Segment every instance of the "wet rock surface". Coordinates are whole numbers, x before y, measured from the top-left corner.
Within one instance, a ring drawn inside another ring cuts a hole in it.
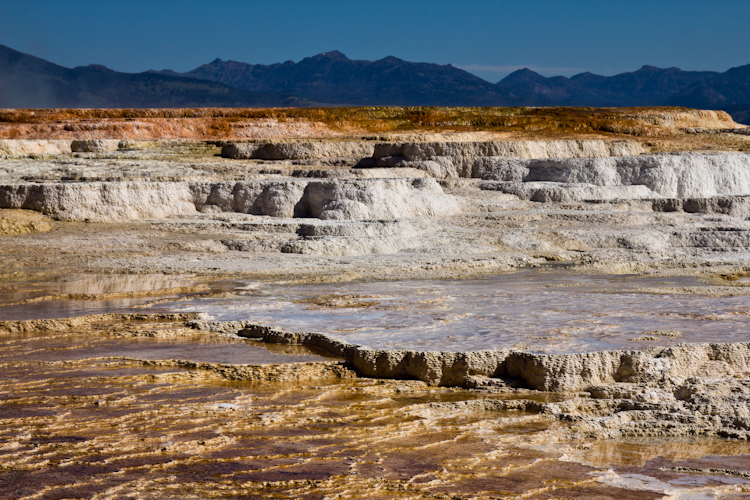
[[[148,360],[89,352],[96,344],[140,338],[147,350],[167,339],[176,339],[181,349],[189,346],[183,317],[145,315],[87,317],[67,326],[59,324],[49,331],[0,332],[3,347],[0,416],[0,490],[4,498],[64,497],[149,498],[218,498],[232,497],[320,498],[332,495],[345,498],[489,498],[662,498],[666,496],[743,497],[750,493],[746,441],[697,439],[687,442],[592,441],[584,439],[586,416],[599,423],[612,405],[597,404],[610,397],[647,404],[638,387],[630,384],[610,393],[572,399],[523,389],[508,389],[502,392],[428,387],[420,382],[352,378],[345,372],[305,372],[314,378],[269,379],[278,363],[263,371],[239,364],[232,371],[222,364]],[[676,392],[684,400],[696,387],[692,380]],[[297,352],[267,352],[266,358],[300,356],[299,348]],[[220,337],[209,341],[235,343],[242,340]]]
[[[259,325],[247,325],[238,331],[239,336],[262,340],[267,343],[313,346],[350,360],[356,372],[367,377],[420,380],[430,385],[458,386],[504,392],[520,387],[540,391],[571,394],[584,393],[589,397],[570,396],[565,402],[540,405],[533,402],[514,401],[510,407],[503,403],[474,402],[498,409],[517,409],[553,415],[563,421],[574,422],[571,433],[589,438],[655,437],[664,438],[699,436],[750,440],[750,344],[681,344],[665,349],[652,348],[639,351],[610,351],[586,353],[543,355],[507,350],[452,353],[365,349],[317,334],[283,332]]]

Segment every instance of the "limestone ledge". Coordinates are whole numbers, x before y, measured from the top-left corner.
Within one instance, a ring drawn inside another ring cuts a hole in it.
[[[425,171],[432,176],[438,178],[476,177],[475,172],[488,160],[503,158],[532,159],[573,158],[605,158],[613,156],[628,156],[644,154],[647,150],[634,141],[575,140],[517,140],[513,141],[459,141],[413,142],[335,141],[300,142],[239,143],[223,144],[221,157],[233,159],[252,159],[276,161],[303,160],[327,163],[334,160],[367,168],[382,167],[410,167]]]
[[[19,183],[0,185],[0,208],[31,209],[62,220],[95,220],[102,221],[165,217],[178,214],[233,212],[276,217],[310,217],[333,220],[391,219],[406,217],[438,217],[455,215],[461,211],[460,203],[451,195],[445,193],[434,178],[317,179],[312,177],[249,180],[234,182],[167,182],[107,181],[76,183]],[[482,163],[483,169],[471,175],[483,180],[476,188],[498,191],[535,202],[613,201],[622,200],[655,200],[663,198],[682,201],[653,203],[654,211],[671,211],[670,206],[690,207],[711,204],[689,200],[750,196],[750,154],[724,153],[717,154],[645,155],[636,157],[541,160],[500,159],[492,163]],[[741,202],[732,202],[738,213],[745,212]]]
[[[328,220],[373,219],[390,219],[406,217],[430,217],[454,215],[460,211],[460,206],[454,197],[446,194],[434,179],[398,179],[337,180],[333,181],[300,179],[247,181],[243,182],[101,182],[79,183],[36,183],[0,185],[0,208],[27,209],[37,211],[61,220],[76,220],[107,221],[166,217],[179,214],[233,212],[280,217],[311,217]]]
[[[670,384],[700,375],[733,377],[750,376],[750,343],[693,343],[664,347],[654,347],[641,350],[624,350],[561,354],[538,354],[505,349],[463,352],[454,352],[370,349],[331,338],[321,333],[289,332],[246,322],[236,322],[229,325],[198,320],[189,323],[193,328],[211,330],[228,328],[243,337],[257,339],[270,343],[297,344],[318,347],[334,355],[350,359],[354,368],[363,376],[396,379],[416,379],[434,385],[471,387],[476,384],[475,377],[488,377],[505,383],[542,391],[575,392],[586,390],[593,386],[620,383]]]
[[[574,158],[570,159],[526,162],[527,173],[522,178],[522,182],[553,182],[569,184],[586,184],[603,187],[643,185],[660,196],[676,198],[703,197],[726,195],[750,195],[750,155],[741,153],[701,154],[685,153],[664,155],[646,155],[635,157],[603,158]],[[516,180],[506,178],[501,180]]]
[[[343,156],[360,157],[359,167],[376,168],[410,168],[420,170],[437,179],[469,178],[511,183],[500,190],[534,201],[547,202],[655,198],[659,197],[680,198],[750,195],[750,155],[741,153],[698,154],[690,153],[647,155],[641,145],[632,141],[570,140],[564,141],[424,142],[396,143],[339,142],[335,141],[255,144],[225,144],[222,155],[231,158],[258,158],[280,160],[293,158],[320,159]],[[362,152],[373,150],[372,157],[363,157]]]
[[[524,141],[449,142],[382,143],[375,146],[372,158],[364,159],[359,165],[363,167],[412,167],[428,171],[433,176],[439,178],[478,177],[477,172],[485,164],[511,159],[559,159],[582,158],[607,158],[613,156],[631,156],[644,154],[646,150],[636,141],[572,140],[560,140],[540,141],[528,140]]]
[[[514,195],[522,199],[538,202],[556,202],[670,199],[675,200],[685,200],[687,206],[697,204],[686,200],[704,198],[750,196],[750,155],[733,153],[715,154],[685,154],[677,155],[646,155],[637,157],[540,160],[502,159],[492,163],[480,162],[481,169],[475,171],[473,177],[485,180],[477,185],[480,189],[497,191]],[[678,207],[684,204],[680,201],[653,205],[666,207],[671,203]],[[678,211],[660,209],[654,211]]]
[[[5,333],[58,332],[64,330],[90,327],[93,323],[109,322],[138,321],[149,322],[158,321],[179,322],[198,321],[205,320],[206,315],[202,313],[168,313],[154,314],[132,313],[107,313],[101,314],[71,317],[67,318],[53,319],[15,320],[0,321],[0,333]]]
[[[372,156],[374,151],[375,143],[371,141],[319,141],[315,142],[279,142],[257,143],[230,143],[222,146],[221,157],[236,159],[289,160],[296,159],[313,159],[351,157],[362,158]]]

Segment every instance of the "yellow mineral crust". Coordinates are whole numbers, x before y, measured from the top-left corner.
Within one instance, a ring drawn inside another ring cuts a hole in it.
[[[0,209],[0,236],[15,235],[20,235],[33,233],[50,231],[53,227],[50,219],[39,213],[25,210]]]

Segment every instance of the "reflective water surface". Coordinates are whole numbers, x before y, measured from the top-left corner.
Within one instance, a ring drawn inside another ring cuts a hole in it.
[[[480,279],[302,284],[282,281],[214,280],[192,276],[153,275],[64,277],[40,283],[3,283],[0,287],[0,320],[56,318],[115,312],[206,312],[215,320],[244,320],[294,331],[320,332],[352,343],[374,348],[463,351],[502,348],[514,348],[547,353],[640,348],[647,346],[700,341],[741,342],[750,340],[748,325],[750,314],[750,285],[743,276],[711,285],[696,278],[590,275],[554,270],[528,270]]]
[[[293,331],[320,332],[353,343],[373,348],[464,351],[511,347],[547,353],[640,348],[645,346],[698,341],[736,342],[749,341],[750,297],[743,286],[725,287],[709,286],[694,277],[659,278],[576,274],[557,271],[527,270],[483,279],[319,284],[281,284],[249,282],[223,298],[198,298],[177,303],[168,308],[174,311],[205,311],[217,320],[247,320]]]
[[[0,284],[0,321],[34,319],[62,318],[95,314],[133,312],[133,307],[145,304],[152,304],[156,301],[173,300],[199,295],[209,295],[234,290],[240,284],[224,280],[204,280],[191,275],[183,276],[159,275],[100,275],[56,276],[46,280],[34,282],[8,281]]]

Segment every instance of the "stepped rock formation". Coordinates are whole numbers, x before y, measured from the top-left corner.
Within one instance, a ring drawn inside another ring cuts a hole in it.
[[[511,141],[480,143],[472,142],[450,143],[427,143],[381,144],[376,146],[372,161],[365,161],[360,165],[412,167],[422,169],[439,178],[475,177],[474,172],[499,158],[527,159],[568,158],[592,158],[640,154],[646,151],[637,143],[630,141],[577,140],[571,141],[561,140],[557,141]],[[500,165],[506,164],[501,160]]]
[[[592,184],[598,186],[610,186],[643,185],[662,196],[674,198],[705,197],[724,195],[750,195],[750,154],[729,154],[703,155],[685,154],[683,155],[656,155],[602,159],[574,159],[562,161],[532,162],[528,163],[528,174],[524,176],[523,181],[543,181],[570,184]]]
[[[132,495],[170,497],[223,495],[290,498],[433,497],[615,498],[712,497],[735,500],[750,493],[748,446],[750,435],[750,345],[746,335],[750,293],[750,136],[723,113],[672,109],[387,109],[207,110],[0,110],[0,188],[0,223],[0,422],[4,426],[0,490],[15,498]],[[468,123],[459,133],[447,124]]]
[[[459,352],[433,352],[398,350],[377,350],[364,348],[314,333],[286,332],[259,325],[244,324],[238,332],[239,336],[261,339],[265,342],[308,345],[321,348],[339,356],[352,359],[353,366],[361,373],[371,377],[417,379],[432,385],[470,385],[477,382],[472,377],[490,377],[498,379],[519,380],[528,387],[544,391],[577,392],[596,386],[617,383],[668,383],[678,385],[692,377],[713,373],[718,369],[725,375],[739,378],[750,376],[750,344],[681,344],[667,348],[655,348],[638,351],[611,351],[547,355],[504,350]],[[220,324],[193,322],[195,328],[226,328]]]
[[[279,137],[211,135],[223,122],[209,117],[175,118],[175,128],[193,119],[203,139],[166,139],[152,137],[170,119],[135,113],[131,120],[153,120],[142,136],[115,136],[111,122],[97,129],[88,112],[72,113],[58,130],[77,124],[64,139],[3,139],[0,145],[0,273],[10,297],[0,297],[4,311],[25,311],[50,304],[94,309],[122,300],[139,307],[126,321],[148,323],[150,314],[171,307],[193,315],[168,317],[179,326],[124,326],[125,318],[109,315],[96,319],[114,346],[119,339],[180,339],[200,333],[254,348],[338,357],[308,364],[260,364],[136,358],[141,367],[179,369],[186,380],[204,372],[231,380],[314,385],[324,380],[376,377],[397,388],[382,398],[386,407],[416,386],[433,392],[411,411],[441,414],[493,412],[550,424],[538,440],[557,435],[577,442],[650,436],[749,439],[750,347],[734,330],[729,341],[656,330],[651,321],[737,323],[746,318],[750,247],[750,138],[718,112],[634,110],[628,119],[603,119],[583,135],[530,133],[543,119],[529,111],[528,127],[515,134],[496,131],[450,133],[345,131],[284,115],[252,126],[286,132]],[[470,348],[460,333],[462,318],[485,313],[476,309],[450,310],[450,297],[416,298],[412,305],[357,290],[348,294],[337,293],[337,284],[382,286],[381,280],[417,280],[415,287],[432,288],[435,279],[458,289],[453,280],[484,277],[535,266],[542,303],[554,286],[568,291],[580,285],[575,274],[585,269],[595,283],[603,275],[652,274],[638,287],[612,291],[646,310],[652,293],[698,305],[686,313],[656,311],[619,345],[608,337],[619,317],[596,313],[571,326],[548,328],[558,311],[547,314],[526,302],[513,274],[504,285],[531,332],[524,340]],[[415,320],[418,339],[368,348],[355,334],[373,338],[371,326],[354,333],[346,318],[393,318],[397,311],[416,316],[430,309],[433,324],[446,325],[451,339],[439,337],[434,351],[413,344],[428,337],[430,324]],[[315,317],[325,308],[335,320],[325,335],[309,325],[284,329],[259,316],[263,298],[286,315],[279,295],[314,284],[330,295],[289,300]],[[10,338],[14,349],[41,341],[32,332],[67,335],[69,329],[87,327],[94,319],[37,319],[32,322],[0,321],[0,332],[29,333],[29,339]],[[128,278],[87,293],[62,278],[51,285],[12,289],[43,274],[69,276],[85,271]],[[243,306],[226,313],[215,305],[233,301]],[[545,282],[545,272],[565,274],[566,280]],[[668,275],[676,284],[660,288],[651,284]],[[606,127],[632,127],[632,134],[601,131]],[[138,279],[163,283],[138,289]],[[52,125],[28,122],[20,131]],[[479,429],[497,414],[481,414]],[[594,123],[594,115],[581,111],[582,121]],[[520,111],[502,119],[521,121]],[[245,119],[239,110],[226,121]]]
[[[543,161],[535,160],[503,161],[481,166],[473,172],[479,178],[506,182],[484,184],[484,189],[492,189],[512,194],[534,201],[574,201],[603,199],[641,199],[662,197],[682,199],[689,198],[708,198],[726,195],[735,196],[750,195],[750,154],[715,154],[709,155],[683,154],[679,155],[643,155],[634,157],[573,159]]]
[[[146,182],[101,182],[85,183],[0,185],[0,208],[10,208],[34,210],[61,220],[86,220],[109,221],[149,218],[161,218],[176,214],[230,212],[278,217],[312,217],[337,220],[450,216],[460,211],[459,206],[452,196],[445,194],[434,179],[378,179],[369,181],[348,180],[332,181],[315,181],[299,180],[226,183]]]
[[[437,178],[475,178],[504,181],[511,184],[496,185],[495,189],[536,201],[574,201],[600,199],[639,199],[659,197],[680,198],[710,197],[724,195],[750,195],[750,154],[716,154],[644,155],[645,149],[635,141],[516,141],[494,142],[378,143],[371,145],[364,143],[300,143],[230,144],[222,147],[222,157],[279,160],[339,157],[350,156],[359,149],[360,153],[373,151],[373,156],[359,160],[358,167],[395,167],[420,169]]]
[[[418,161],[446,157],[458,160],[479,157],[548,158],[579,158],[619,156],[640,154],[646,151],[636,142],[631,141],[575,140],[569,141],[560,140],[556,141],[504,141],[482,142],[469,141],[453,142],[424,142],[396,143],[340,141],[253,143],[233,143],[225,145],[222,149],[222,156],[227,158],[242,159],[282,160],[293,159],[320,159],[330,157],[356,157],[361,158],[372,157],[376,164],[381,161],[382,166],[396,166],[387,160],[394,157],[404,161]]]

